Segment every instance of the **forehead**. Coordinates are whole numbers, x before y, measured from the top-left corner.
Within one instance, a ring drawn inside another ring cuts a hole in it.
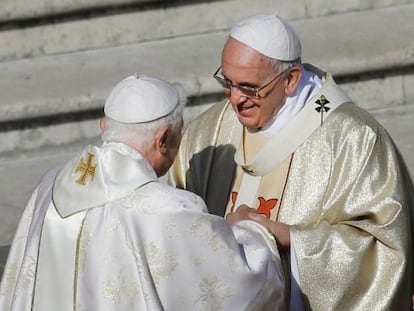
[[[230,37],[229,37],[223,49],[222,56],[222,70],[223,74],[230,78],[230,76],[239,75],[263,75],[265,76],[272,72],[272,68],[270,65],[268,57],[261,54],[252,48]]]
[[[222,56],[222,62],[224,66],[224,63],[233,65],[237,65],[254,68],[261,68],[265,67],[269,65],[269,58],[250,47],[230,37],[229,37],[223,49]]]

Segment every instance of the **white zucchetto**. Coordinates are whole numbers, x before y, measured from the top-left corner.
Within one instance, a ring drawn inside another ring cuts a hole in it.
[[[241,21],[233,27],[229,36],[252,48],[264,55],[271,58],[283,61],[292,61],[301,57],[301,43],[296,33],[290,25],[282,18],[273,14],[256,14]]]
[[[179,94],[176,88],[171,84],[162,80],[153,77],[142,75],[131,75],[119,82],[112,90],[104,105],[104,112],[107,117],[122,123],[142,123],[154,121],[170,114],[179,104]]]

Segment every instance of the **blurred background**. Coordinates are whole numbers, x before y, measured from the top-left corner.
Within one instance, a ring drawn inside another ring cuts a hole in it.
[[[47,168],[64,162],[85,144],[99,144],[99,121],[104,101],[114,84],[133,73],[154,75],[180,85],[188,98],[185,114],[186,123],[214,103],[224,98],[221,89],[211,76],[220,64],[221,50],[230,28],[240,19],[259,12],[277,13],[291,22],[301,38],[303,45],[303,60],[331,72],[356,103],[369,111],[387,128],[402,153],[414,177],[414,0],[192,0],[1,0],[0,5],[0,276],[3,271],[10,243],[23,210],[36,183]]]

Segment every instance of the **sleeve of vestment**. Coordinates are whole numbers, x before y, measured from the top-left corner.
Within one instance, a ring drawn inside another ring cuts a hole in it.
[[[54,168],[45,173],[40,182],[33,192],[26,206],[16,231],[14,237],[3,274],[0,290],[0,310],[31,310],[32,306],[32,296],[35,280],[39,241],[44,215],[51,200],[51,192],[52,186],[56,173],[59,168]]]
[[[107,305],[117,310],[274,310],[282,306],[285,287],[276,246],[272,236],[262,227],[250,221],[237,226],[234,233],[223,218],[208,214],[205,206],[201,199],[193,194],[172,188],[166,188],[159,185],[150,185],[142,192],[132,195],[113,207],[108,205],[105,211],[91,210],[84,222],[80,239],[80,250],[78,282],[78,306],[93,310],[103,310]]]
[[[324,158],[319,168],[330,172],[325,188],[325,180],[313,186],[314,192],[323,191],[322,199],[306,211],[308,219],[291,227],[291,238],[294,242],[299,271],[301,287],[310,302],[311,307],[316,310],[410,310],[411,271],[412,267],[410,218],[407,198],[411,190],[402,181],[401,167],[393,143],[383,128],[375,125],[370,126],[337,120],[338,124],[331,127],[326,140],[329,151],[324,150],[322,139],[317,142],[321,147],[319,156]],[[307,176],[321,176],[322,174],[310,166],[302,169],[310,171],[302,183],[310,182]],[[303,186],[301,191],[313,196],[307,187]]]

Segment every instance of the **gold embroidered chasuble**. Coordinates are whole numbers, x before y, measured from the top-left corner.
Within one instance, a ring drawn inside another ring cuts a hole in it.
[[[265,228],[251,221],[242,222],[239,226],[230,228],[224,219],[208,213],[204,202],[193,193],[177,189],[158,181],[152,168],[146,160],[135,151],[124,145],[111,143],[101,148],[88,146],[62,169],[48,172],[35,190],[25,210],[10,251],[0,288],[0,309],[21,311],[30,310],[55,311],[84,310],[266,310],[283,309],[284,286],[283,273],[278,252],[274,238]],[[215,264],[220,257],[220,265]]]
[[[329,90],[334,88],[336,92],[341,92],[328,74],[320,91],[306,106],[313,105],[308,111],[309,119],[292,127],[290,133],[307,126],[314,113],[323,121],[295,146],[290,146],[289,135],[281,139],[285,144],[279,144],[280,150],[274,150],[274,155],[284,159],[293,152],[293,156],[278,216],[280,221],[291,225],[291,241],[296,256],[300,285],[305,300],[313,310],[407,310],[411,308],[412,277],[413,269],[410,205],[414,203],[412,185],[406,168],[388,134],[369,114],[353,104],[345,101],[337,102],[335,96],[328,96]],[[243,130],[229,103],[223,102],[212,107],[189,125],[183,138],[177,159],[170,171],[170,180],[175,185],[195,192],[206,200],[210,213],[223,215],[231,197],[232,182],[236,169],[234,157],[240,143]],[[338,105],[327,117],[321,115],[325,107],[320,100]]]

